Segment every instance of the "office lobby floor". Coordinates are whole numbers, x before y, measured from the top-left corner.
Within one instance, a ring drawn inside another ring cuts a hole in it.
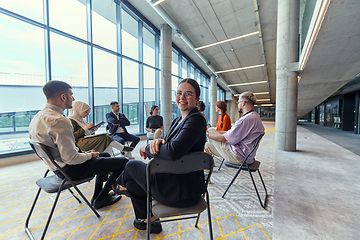
[[[269,194],[268,204],[265,211],[260,205],[248,173],[242,172],[232,186],[224,199],[221,196],[236,171],[223,165],[220,171],[214,169],[209,189],[214,239],[325,239],[359,239],[359,231],[357,226],[360,219],[358,210],[360,167],[360,157],[332,142],[298,125],[298,151],[293,153],[274,151],[275,126],[273,122],[264,122],[266,133],[260,144],[256,157],[261,163],[260,169]],[[146,232],[135,229],[132,224],[134,217],[130,199],[125,196],[115,205],[100,209],[99,213],[101,217],[97,218],[85,204],[79,204],[69,193],[64,192],[60,199],[45,239],[146,239]],[[46,168],[41,160],[17,165],[0,168],[0,239],[28,239],[24,229],[24,223],[37,189],[35,181],[42,176]],[[192,239],[209,239],[207,216],[205,212],[201,216],[199,229],[194,228],[195,219],[162,223],[163,231],[159,234],[152,234],[150,239]],[[40,238],[54,195],[42,193],[30,223],[30,227],[36,239]],[[79,187],[90,200],[93,189],[93,181]],[[261,195],[264,195],[258,175],[254,173]],[[135,158],[140,159],[137,149],[147,142],[142,140],[135,150]],[[220,162],[215,160],[216,166]]]

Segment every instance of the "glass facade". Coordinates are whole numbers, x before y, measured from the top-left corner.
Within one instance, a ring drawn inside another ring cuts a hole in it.
[[[106,121],[105,114],[111,110],[109,103],[117,100],[131,123],[128,131],[134,134],[143,134],[146,120],[145,105],[160,104],[160,77],[159,30],[130,10],[125,4],[110,0],[35,0],[31,1],[21,0],[8,1],[0,0],[0,92],[2,99],[0,106],[0,155],[6,153],[16,153],[22,150],[28,150],[28,125],[35,114],[44,107],[46,100],[42,92],[42,87],[48,80],[61,80],[70,84],[73,88],[75,100],[86,102],[92,107],[88,120],[92,122]],[[201,99],[208,105],[205,114],[209,115],[209,78],[186,56],[174,49],[172,63],[173,119],[179,115],[175,101],[175,93],[180,79],[188,77],[196,78],[201,87]],[[106,131],[104,126],[98,131]]]

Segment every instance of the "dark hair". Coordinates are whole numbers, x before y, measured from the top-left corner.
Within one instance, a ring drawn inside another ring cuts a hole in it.
[[[205,110],[205,105],[203,101],[199,101],[198,104],[199,107],[200,105],[200,110],[203,111]]]
[[[68,90],[73,88],[67,83],[62,81],[55,80],[51,80],[45,84],[42,89],[47,99],[55,98],[56,97],[62,94],[66,94]]]
[[[179,84],[179,85],[183,83],[188,83],[192,86],[193,86],[195,90],[195,94],[196,98],[199,98],[200,96],[200,89],[199,85],[196,80],[189,78],[185,78],[187,79],[183,79]]]
[[[152,115],[154,110],[159,106],[156,105],[152,105],[150,112],[150,115]]]
[[[223,101],[220,101],[216,102],[216,107],[218,107],[222,112],[222,114],[220,126],[222,129],[223,125],[223,120],[227,110],[227,106],[225,102]]]
[[[115,106],[116,104],[120,104],[116,101],[112,101],[110,104],[110,106]]]

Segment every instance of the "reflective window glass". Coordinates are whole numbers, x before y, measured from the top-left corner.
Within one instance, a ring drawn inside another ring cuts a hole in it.
[[[187,78],[188,77],[187,72],[187,61],[184,59],[182,59],[182,78]]]
[[[124,55],[132,58],[138,60],[138,22],[127,13],[123,10],[122,11],[122,54]]]
[[[73,88],[74,98],[79,101],[82,101],[87,103],[89,102],[88,95],[88,75],[87,52],[87,47],[86,45],[62,36],[54,33],[51,33],[50,37],[51,41],[51,52],[52,74],[52,80],[59,80],[64,81],[70,84]]]
[[[143,28],[143,59],[144,63],[148,64],[152,66],[155,66],[155,36],[149,31],[145,28]]]
[[[178,76],[178,55],[174,52],[172,52],[172,64],[171,68],[172,74]]]
[[[131,125],[126,128],[131,133],[138,133],[139,131],[138,115],[139,97],[139,64],[135,62],[125,59],[121,62],[123,63],[123,95],[122,93],[123,101],[123,112],[129,120]]]
[[[93,42],[96,44],[114,51],[117,52],[116,37],[116,3],[112,0],[93,0],[92,3],[93,10],[92,13],[92,24]]]
[[[87,39],[86,13],[85,1],[69,0],[49,0],[49,8],[50,22],[50,26],[75,36],[83,39]]]
[[[95,109],[94,121],[97,123],[102,121],[106,121],[105,114],[112,110],[109,105],[111,101],[118,101],[117,92],[117,57],[114,55],[98,49],[94,48],[94,57],[93,61],[94,71],[94,111]],[[97,131],[105,132],[105,124]]]
[[[0,0],[0,6],[3,8],[21,15],[39,22],[43,23],[43,0],[30,0],[32,1],[26,0]]]
[[[45,72],[44,33],[43,29],[39,28],[4,15],[0,13],[0,94],[1,98],[0,105],[0,130],[1,136],[0,147],[0,153],[29,148],[28,142],[28,126],[31,120],[36,113],[45,106],[46,100],[42,92],[42,86],[46,83]]]

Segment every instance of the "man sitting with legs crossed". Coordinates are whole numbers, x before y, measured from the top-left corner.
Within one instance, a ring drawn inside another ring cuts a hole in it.
[[[241,118],[237,120],[230,130],[226,131],[217,131],[211,128],[208,132],[208,141],[205,145],[205,152],[224,158],[231,163],[240,165],[245,157],[252,149],[255,143],[256,138],[262,134],[263,134],[265,129],[258,114],[254,110],[254,105],[256,102],[256,96],[251,92],[244,92],[239,96],[238,107],[239,112],[244,114]],[[256,153],[256,149],[247,160],[247,164],[252,164]]]

